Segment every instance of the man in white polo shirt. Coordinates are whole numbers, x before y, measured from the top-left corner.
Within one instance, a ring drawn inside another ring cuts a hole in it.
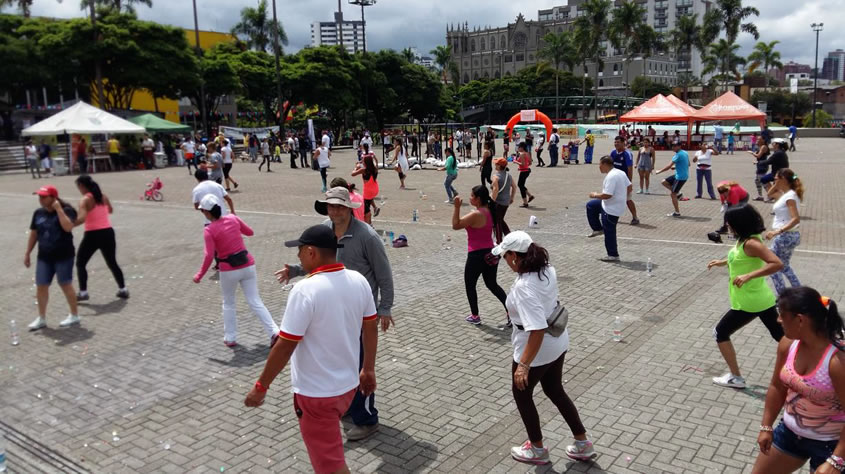
[[[592,229],[592,233],[587,236],[592,237],[604,234],[607,256],[599,259],[606,262],[614,262],[619,261],[616,234],[616,227],[621,215],[625,213],[627,197],[632,189],[632,185],[626,173],[615,167],[613,159],[609,156],[605,156],[600,159],[599,166],[601,173],[607,174],[603,182],[603,188],[601,192],[593,192],[588,196],[592,199],[586,205],[588,223]]]
[[[294,408],[299,420],[301,433],[315,472],[349,472],[344,456],[340,420],[349,407],[357,390],[367,396],[376,390],[375,363],[377,344],[377,314],[369,283],[360,273],[346,269],[336,259],[338,244],[334,231],[326,225],[316,225],[305,230],[299,239],[284,243],[288,247],[298,247],[298,257],[309,276],[296,284],[290,293],[277,342],[272,348],[262,374],[245,400],[245,406],[254,407],[263,404],[266,391],[277,375],[291,362],[291,382],[294,394]],[[363,368],[358,372],[360,336],[364,347]]]

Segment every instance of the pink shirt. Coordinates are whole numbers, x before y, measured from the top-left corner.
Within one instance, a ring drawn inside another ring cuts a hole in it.
[[[94,203],[94,207],[87,213],[85,223],[85,232],[105,229],[112,227],[110,223],[108,206],[104,204],[98,204],[94,201],[93,194],[87,192],[86,196],[90,198],[92,203]]]
[[[478,228],[468,227],[466,228],[469,252],[486,249],[490,249],[494,247],[492,234],[493,224],[493,220],[488,208],[482,208],[478,210],[485,216],[486,220],[484,227]]]
[[[360,203],[361,206],[353,210],[353,216],[359,220],[364,221],[364,200],[363,196],[357,193],[350,192],[350,198],[353,203]]]
[[[195,279],[200,280],[205,274],[210,266],[216,250],[218,258],[222,259],[246,249],[243,239],[240,234],[248,236],[254,235],[253,230],[234,214],[229,214],[211,223],[204,228],[205,251],[204,258],[201,269],[195,274]],[[247,267],[255,264],[254,257],[250,254],[245,265],[233,267],[223,261],[219,263],[219,271],[229,271]]]
[[[779,374],[780,380],[788,389],[784,407],[783,420],[787,427],[799,436],[818,441],[829,441],[838,440],[845,424],[845,412],[837,396],[829,371],[830,360],[839,350],[831,344],[827,349],[815,368],[809,373],[802,375],[795,370],[794,362],[801,341],[797,340],[790,345],[788,357]]]
[[[724,195],[720,195],[721,202],[733,206],[738,205],[740,201],[747,198],[748,194],[746,190],[739,185],[732,185],[727,194],[727,199]]]

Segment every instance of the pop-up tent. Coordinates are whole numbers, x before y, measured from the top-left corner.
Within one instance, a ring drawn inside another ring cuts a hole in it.
[[[144,126],[137,125],[107,112],[80,101],[76,104],[25,129],[21,132],[23,136],[43,136],[73,134],[143,134],[145,130]]]
[[[697,111],[694,116],[694,120],[699,121],[740,120],[758,120],[761,126],[765,124],[766,120],[766,114],[761,111],[733,93],[729,91]]]
[[[149,113],[127,119],[128,121],[143,127],[150,132],[175,133],[183,133],[191,131],[191,126],[180,124],[163,119],[153,114]]]
[[[620,122],[685,122],[689,123],[691,120],[691,114],[680,107],[663,95],[659,94],[652,98],[620,117]]]
[[[697,110],[679,98],[673,95],[674,94],[669,94],[666,98],[680,108],[689,114],[694,115],[697,111]]]

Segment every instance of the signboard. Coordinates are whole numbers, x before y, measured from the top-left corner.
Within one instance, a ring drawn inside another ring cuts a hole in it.
[[[533,110],[522,110],[520,113],[520,121],[525,122],[537,121],[536,120],[536,110],[532,109]]]
[[[799,93],[798,92],[798,82],[799,82],[797,77],[794,77],[790,78],[790,93],[795,94]]]

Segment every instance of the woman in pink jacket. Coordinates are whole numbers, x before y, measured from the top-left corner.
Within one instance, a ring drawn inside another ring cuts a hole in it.
[[[200,201],[199,209],[211,223],[204,229],[205,253],[202,266],[192,280],[198,284],[209,268],[216,254],[219,263],[220,277],[220,285],[223,295],[223,303],[222,307],[224,328],[224,344],[229,347],[237,346],[237,324],[235,304],[235,294],[237,286],[240,285],[252,311],[262,322],[272,345],[278,335],[279,329],[261,299],[258,292],[254,259],[246,249],[241,235],[252,236],[254,231],[233,213],[221,217],[221,203],[215,195],[207,195]]]

